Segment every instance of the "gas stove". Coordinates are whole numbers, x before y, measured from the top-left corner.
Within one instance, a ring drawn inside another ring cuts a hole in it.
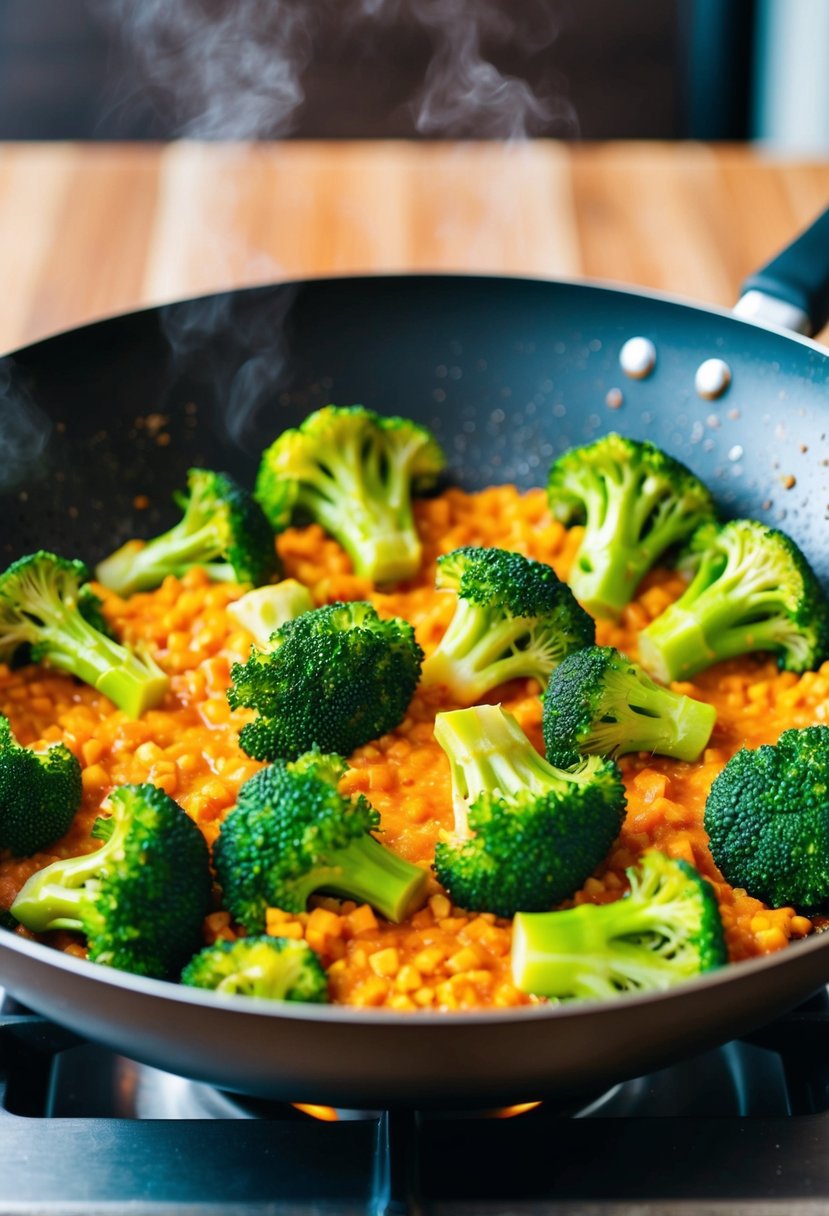
[[[0,1215],[5,1216],[238,1216],[420,1216],[815,1216],[829,1209],[829,995],[824,993],[748,1040],[731,1043],[652,1075],[618,1085],[578,1109],[562,1109],[549,1102],[485,1111],[356,1111],[286,1105],[235,1096],[150,1068],[83,1040],[5,998],[0,1006]]]

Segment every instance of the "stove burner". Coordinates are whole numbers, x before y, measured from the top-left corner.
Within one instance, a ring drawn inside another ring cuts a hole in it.
[[[49,1091],[48,1114],[54,1117],[80,1117],[87,1115],[135,1120],[224,1120],[325,1118],[332,1108],[302,1109],[284,1103],[229,1093],[131,1061],[90,1043],[64,1049],[55,1059]],[[591,1118],[631,1118],[699,1115],[706,1116],[786,1115],[790,1112],[780,1057],[746,1043],[733,1043],[657,1073],[619,1084],[580,1105],[554,1103],[524,1104],[527,1109],[508,1108],[520,1120],[560,1117]],[[506,1117],[504,1110],[477,1111],[448,1110],[425,1112],[423,1117],[431,1121]],[[336,1110],[338,1121],[377,1120],[379,1111]]]
[[[128,1209],[137,1216],[167,1216],[172,1210],[194,1216],[318,1216],[325,1212],[343,1216],[419,1216],[554,1216],[581,1211],[600,1216],[673,1216],[695,1212],[748,1216],[792,1216],[829,1210],[829,1054],[829,1000],[823,996],[743,1042],[736,1042],[650,1076],[622,1083],[574,1111],[559,1109],[552,1101],[487,1112],[338,1111],[334,1123],[317,1119],[321,1112],[227,1094],[125,1059],[7,1003],[0,1010],[0,1211],[18,1216],[90,1216]]]

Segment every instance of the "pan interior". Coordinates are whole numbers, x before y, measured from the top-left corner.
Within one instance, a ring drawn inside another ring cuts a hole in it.
[[[541,484],[556,454],[612,430],[651,440],[688,464],[711,486],[726,514],[752,516],[789,530],[824,579],[829,575],[829,551],[824,541],[829,495],[829,461],[823,461],[828,358],[817,347],[719,314],[633,293],[527,280],[424,277],[305,282],[221,295],[115,319],[49,340],[7,357],[0,383],[0,435],[12,458],[3,464],[0,493],[4,561],[44,546],[94,562],[130,536],[161,531],[177,518],[172,496],[190,465],[218,466],[251,483],[261,450],[280,431],[329,401],[409,416],[433,429],[450,456],[450,479],[469,489],[512,480],[522,487]],[[203,1051],[186,1042],[185,1016],[165,1033],[147,1020],[160,1008],[160,987],[95,976],[95,968],[53,965],[38,950],[16,941],[0,948],[11,968],[9,983],[36,1007],[157,1065],[255,1093],[298,1097],[291,1071],[297,1040],[273,1032],[278,1024],[306,1026],[310,1043],[302,1061],[309,1096],[347,1093],[352,1069],[365,1074],[367,1098],[390,1089],[419,1102],[439,1088],[449,1066],[453,1093],[474,1102],[481,1098],[481,1034],[490,1052],[495,1018],[460,1017],[450,1029],[438,1018],[359,1016],[343,1009],[260,1016],[233,1003],[212,1018]],[[533,1097],[532,1077],[547,1090],[599,1086],[727,1036],[793,1004],[826,980],[825,943],[810,942],[787,957],[698,984],[684,999],[649,998],[614,1011],[536,1011],[502,1020],[522,1096]],[[430,1074],[423,1086],[401,1059],[400,1034],[414,1034],[450,1037],[453,1045],[418,1061]],[[657,357],[649,376],[631,379],[621,367],[620,351],[630,337],[648,337]],[[714,401],[698,396],[695,371],[711,356],[728,362],[731,386]],[[619,1028],[613,1044],[589,1066],[577,1026],[593,1019]],[[671,1008],[670,1042],[664,1028],[646,1049],[634,1023],[642,1010],[654,1025]],[[170,987],[164,1002],[207,1020],[208,1007]],[[242,1037],[256,1026],[225,1070],[217,1061],[228,1031]],[[500,1101],[516,1095],[503,1071],[490,1086]],[[584,1067],[568,1070],[568,1054]]]

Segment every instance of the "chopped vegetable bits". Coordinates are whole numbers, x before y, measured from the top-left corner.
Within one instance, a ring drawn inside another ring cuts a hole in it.
[[[330,876],[294,902],[262,888],[252,933],[285,944],[280,952],[233,953],[234,944],[250,939],[218,886],[200,916],[200,946],[218,945],[217,960],[243,963],[224,990],[255,991],[270,959],[293,943],[312,951],[326,973],[329,1000],[407,1011],[512,1007],[545,999],[538,986],[512,974],[513,922],[445,891],[432,869],[436,846],[456,832],[449,762],[435,738],[435,716],[460,709],[445,683],[434,681],[414,689],[387,732],[359,744],[336,774],[336,796],[350,806],[365,798],[377,849],[393,854],[416,880],[417,894],[395,924],[384,908],[357,890],[339,890]],[[82,803],[67,833],[32,857],[0,856],[0,909],[7,909],[28,879],[49,864],[90,854],[99,846],[92,827],[113,788],[149,783],[177,802],[212,848],[233,814],[241,788],[264,767],[241,748],[239,733],[253,721],[253,710],[227,702],[233,664],[246,664],[253,639],[229,608],[248,588],[232,582],[211,582],[206,571],[197,567],[126,599],[104,591],[100,624],[156,665],[168,689],[163,700],[131,718],[132,705],[118,710],[99,688],[45,666],[0,667],[0,705],[20,746],[38,751],[62,742],[81,765]],[[608,836],[609,848],[565,900],[568,907],[607,906],[625,896],[644,856],[661,855],[682,876],[698,870],[703,891],[715,896],[731,961],[778,950],[814,928],[801,907],[769,907],[740,887],[729,886],[713,864],[702,814],[710,786],[735,751],[777,741],[783,730],[826,721],[829,702],[829,663],[801,675],[779,669],[771,656],[743,654],[671,688],[717,712],[713,732],[695,761],[634,751],[618,760],[628,806]],[[316,523],[285,529],[277,538],[283,574],[306,586],[315,605],[368,601],[384,623],[396,618],[411,625],[428,663],[448,629],[458,597],[434,588],[436,559],[477,545],[502,549],[549,565],[565,579],[581,546],[583,531],[552,519],[544,491],[501,486],[470,494],[455,488],[413,504],[413,522],[423,559],[405,585],[380,589],[355,569],[342,547]],[[684,592],[684,576],[660,566],[643,575],[629,603],[616,606],[616,618],[597,621],[596,643],[638,661],[638,635]],[[536,677],[524,674],[481,695],[483,702],[500,705],[543,760],[541,685]],[[88,941],[67,920],[48,939],[57,947],[83,954]]]

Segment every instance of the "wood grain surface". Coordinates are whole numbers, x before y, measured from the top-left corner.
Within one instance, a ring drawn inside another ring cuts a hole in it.
[[[570,145],[541,141],[526,144],[292,143],[245,146],[180,142],[166,145],[9,144],[0,146],[0,344],[4,351],[57,330],[123,310],[217,289],[301,276],[406,270],[486,271],[544,276],[580,276],[643,285],[701,301],[731,306],[743,277],[769,257],[829,202],[829,163],[778,161],[746,148],[644,144]]]

